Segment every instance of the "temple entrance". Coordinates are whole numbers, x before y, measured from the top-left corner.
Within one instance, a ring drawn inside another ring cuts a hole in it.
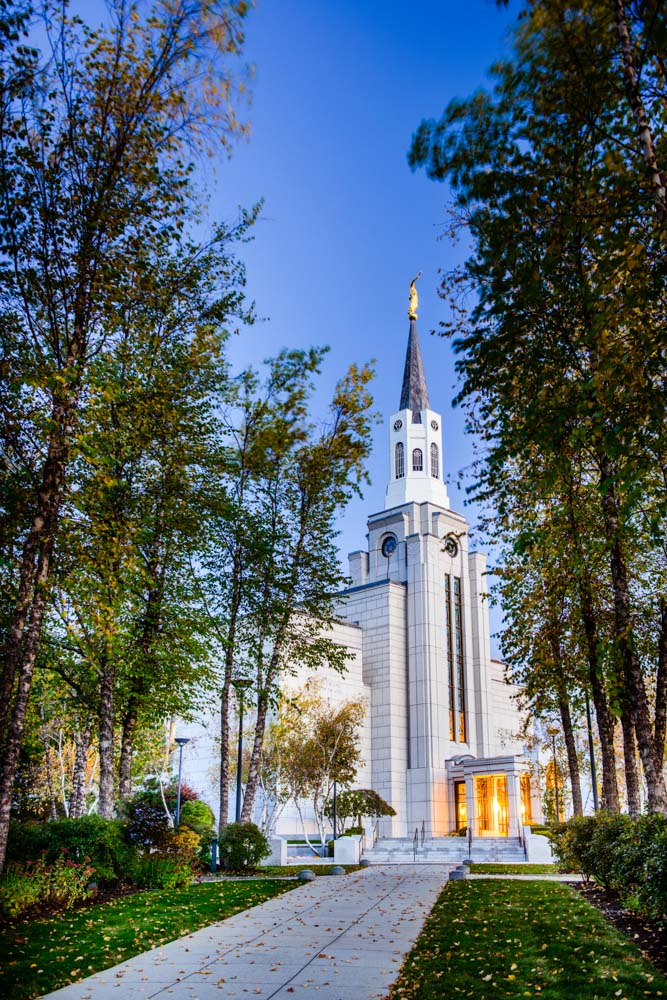
[[[509,808],[506,775],[475,776],[476,824],[477,828],[474,832],[477,836],[500,837],[508,837],[509,827]]]
[[[455,809],[456,829],[460,831],[466,829],[467,823],[466,784],[464,780],[459,780],[454,782],[454,795]]]
[[[532,814],[531,793],[530,776],[526,773],[522,773],[520,779],[521,807],[521,815],[522,825],[532,824]]]

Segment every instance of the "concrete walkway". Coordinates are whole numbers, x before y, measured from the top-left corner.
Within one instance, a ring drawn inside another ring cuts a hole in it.
[[[324,876],[244,912],[47,995],[57,1000],[145,1000],[154,996],[164,1000],[220,1000],[234,997],[261,1000],[369,1000],[384,997],[391,983],[396,979],[402,960],[415,941],[453,866],[449,865],[376,866],[345,876]]]

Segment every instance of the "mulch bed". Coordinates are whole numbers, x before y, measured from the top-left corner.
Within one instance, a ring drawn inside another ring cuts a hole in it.
[[[633,913],[625,909],[618,894],[591,883],[571,883],[584,897],[592,905],[599,909],[610,922],[630,939],[639,949],[645,958],[649,960],[662,974],[667,974],[667,926],[660,927],[656,924],[648,923]]]

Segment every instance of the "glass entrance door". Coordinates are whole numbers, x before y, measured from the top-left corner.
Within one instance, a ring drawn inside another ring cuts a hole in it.
[[[506,775],[475,776],[476,831],[476,835],[493,837],[508,836],[509,828],[509,815],[507,785]]]
[[[464,780],[454,781],[454,796],[455,810],[456,830],[464,830],[467,826],[467,814],[466,791],[466,784]]]

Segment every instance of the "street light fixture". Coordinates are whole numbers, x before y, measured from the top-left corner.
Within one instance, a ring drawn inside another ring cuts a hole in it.
[[[236,798],[236,823],[240,822],[241,816],[242,765],[243,741],[243,723],[244,701],[244,693],[252,684],[252,680],[241,678],[231,680],[237,695],[239,710],[239,727],[238,740],[237,763]]]
[[[560,822],[560,806],[558,780],[558,770],[556,758],[556,736],[559,732],[557,727],[552,726],[546,728],[546,732],[552,738],[553,766],[554,778],[555,800],[556,822]]]
[[[176,737],[175,742],[179,747],[179,766],[178,773],[177,796],[177,800],[175,816],[175,825],[177,828],[180,824],[181,785],[182,775],[182,763],[183,749],[186,744],[190,742],[190,738],[180,737]]]

